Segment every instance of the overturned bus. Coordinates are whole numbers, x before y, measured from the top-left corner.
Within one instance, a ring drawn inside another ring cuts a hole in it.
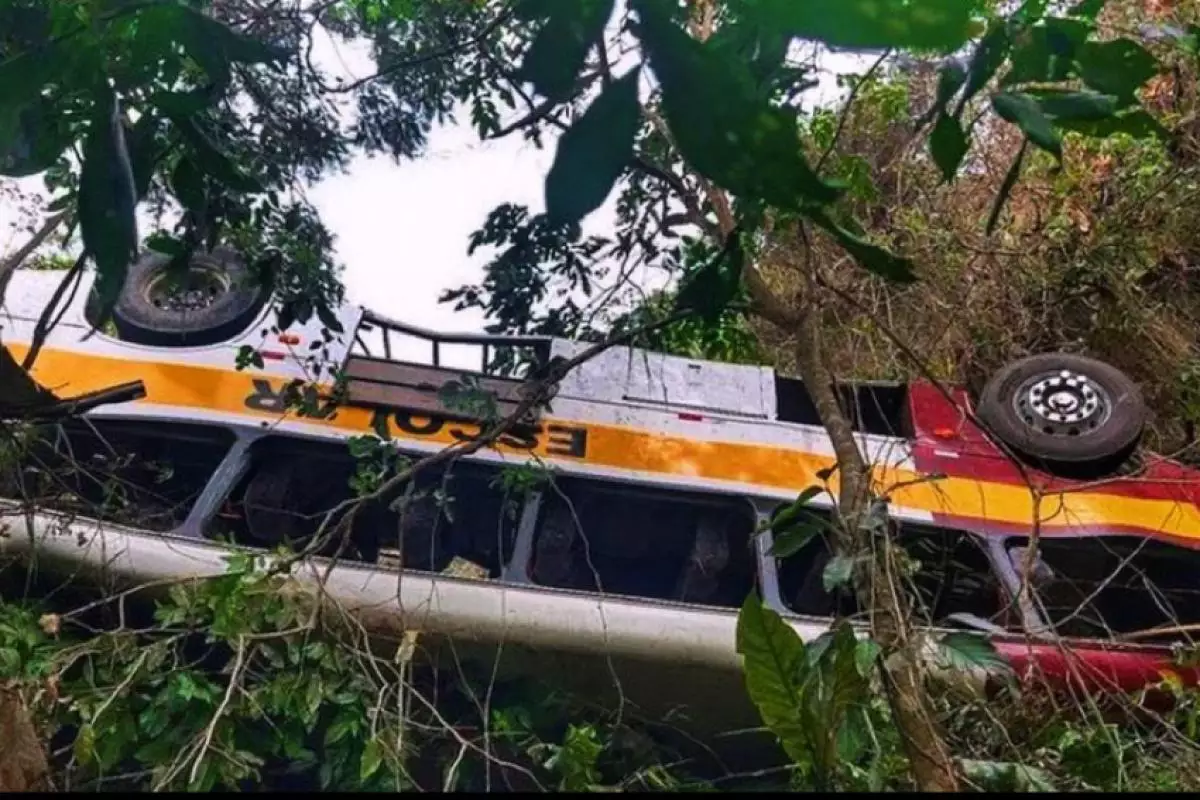
[[[421,631],[422,641],[493,653],[501,644],[522,667],[596,681],[597,693],[618,674],[623,697],[687,711],[702,718],[727,703],[720,725],[745,711],[734,634],[738,607],[754,589],[806,639],[821,635],[834,612],[855,613],[822,586],[828,549],[819,537],[783,560],[772,555],[771,532],[755,533],[834,464],[833,449],[802,383],[766,367],[722,364],[616,346],[575,367],[559,383],[552,404],[487,448],[420,477],[407,505],[364,513],[353,528],[353,556],[328,570],[326,590],[385,632]],[[521,380],[494,366],[499,352],[526,351],[534,363],[578,355],[586,345],[564,339],[434,334],[347,304],[336,311],[340,336],[330,337],[318,319],[275,330],[270,298],[240,282],[245,271],[231,254],[217,251],[193,262],[197,282],[184,293],[165,279],[164,259],[150,255],[135,265],[115,310],[115,332],[96,331],[89,319],[87,277],[51,330],[32,370],[37,381],[67,398],[133,380],[145,386],[141,399],[95,408],[51,437],[78,464],[106,463],[123,487],[119,504],[96,481],[76,480],[71,493],[94,510],[9,516],[0,556],[132,583],[221,572],[231,544],[264,549],[305,544],[330,508],[352,498],[356,465],[346,441],[381,431],[401,453],[417,458],[480,435],[481,420],[448,404],[442,386],[468,377],[493,395],[501,416],[519,403]],[[1159,680],[1200,618],[1200,472],[1137,448],[1145,414],[1137,387],[1108,365],[1077,356],[1047,353],[1018,361],[995,376],[978,398],[922,382],[841,386],[860,446],[876,469],[902,542],[921,565],[914,580],[933,629],[979,631],[1022,673],[1099,688],[1134,689]],[[63,273],[21,271],[13,276],[2,317],[4,344],[20,360]],[[343,395],[335,413],[301,415],[283,402],[287,384],[311,380],[313,352],[341,372]],[[1032,537],[1037,550],[1030,602],[1017,602]],[[476,567],[474,578],[443,574],[454,559]]]

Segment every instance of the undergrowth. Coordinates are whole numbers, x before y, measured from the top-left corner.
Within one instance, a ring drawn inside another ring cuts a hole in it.
[[[271,574],[263,557],[233,555],[224,576],[172,585],[152,603],[133,597],[85,603],[81,598],[0,602],[0,686],[17,690],[50,746],[55,786],[62,790],[344,790],[723,791],[754,789],[871,791],[912,789],[897,733],[853,646],[843,667],[813,677],[805,707],[813,715],[789,766],[739,771],[736,764],[719,764],[682,738],[595,709],[580,697],[521,680],[496,680],[487,667],[467,661],[435,671],[422,662],[420,639],[403,641],[398,648],[370,647],[362,629],[335,609],[316,605],[311,594],[290,590],[287,579]],[[1166,680],[1159,688],[1174,694],[1174,709],[1156,717],[1131,701],[1103,709],[1010,686],[986,702],[941,694],[937,711],[972,787],[990,790],[1190,791],[1200,788],[1200,694]],[[822,646],[809,645],[806,658],[840,663],[842,638],[837,632]]]

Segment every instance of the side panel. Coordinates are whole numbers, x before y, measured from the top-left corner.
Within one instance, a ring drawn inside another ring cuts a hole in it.
[[[234,370],[239,349],[248,346],[259,352],[265,361],[262,368],[247,367],[245,374],[307,380],[312,380],[310,360],[318,351],[311,346],[321,340],[321,322],[315,316],[306,323],[295,322],[285,331],[273,333],[269,330],[275,321],[275,312],[268,302],[257,320],[239,335],[224,342],[208,346],[168,348],[127,343],[93,329],[85,317],[84,307],[95,275],[87,271],[73,294],[60,322],[51,331],[44,345],[45,350],[58,349],[82,355],[92,355],[134,363],[201,366],[222,370]],[[0,310],[1,338],[4,343],[24,352],[32,338],[36,322],[66,272],[62,271],[35,272],[20,270],[13,275],[4,309]],[[358,307],[346,305],[338,310],[338,318],[344,330],[340,340],[327,345],[329,365],[341,367],[362,313]],[[71,375],[47,378],[44,383],[61,396],[72,396],[87,390],[69,388]],[[91,383],[90,388],[101,388],[119,382],[111,380],[100,383]]]
[[[764,420],[775,419],[775,402],[772,370],[768,367],[727,364],[690,359],[623,347],[613,347],[577,367],[560,383],[559,396],[576,399],[617,404],[649,404],[683,410],[725,414]],[[566,358],[575,356],[589,348],[589,344],[559,339],[554,342],[552,354]]]

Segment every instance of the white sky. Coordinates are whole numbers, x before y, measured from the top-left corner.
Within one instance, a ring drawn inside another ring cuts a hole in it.
[[[386,158],[356,158],[346,173],[330,177],[308,191],[309,197],[336,238],[337,259],[345,265],[343,276],[349,301],[420,326],[446,331],[479,330],[485,321],[477,310],[453,312],[453,305],[436,302],[443,290],[478,281],[492,253],[482,248],[470,257],[467,252],[469,235],[481,226],[490,210],[504,202],[528,205],[534,214],[543,210],[543,180],[553,160],[553,138],[547,137],[542,151],[516,134],[497,141],[480,142],[469,123],[434,130],[424,156],[398,164]],[[371,65],[362,53],[351,52],[320,37],[314,50],[315,60],[335,74],[354,77],[370,73]],[[584,234],[609,234],[614,222],[615,193],[604,206],[584,221]],[[16,211],[0,202],[0,254],[24,242],[24,235],[9,231]],[[840,56],[824,65],[845,72],[858,67],[862,57]],[[40,176],[18,182],[26,191],[41,191]],[[833,73],[822,76],[821,94],[832,89]]]

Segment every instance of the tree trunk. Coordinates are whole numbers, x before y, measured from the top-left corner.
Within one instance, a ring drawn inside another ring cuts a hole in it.
[[[874,541],[871,533],[862,526],[872,504],[869,469],[855,440],[852,426],[837,400],[833,377],[822,360],[820,319],[815,297],[810,296],[798,319],[797,368],[832,443],[838,467],[839,483],[835,551],[856,558],[869,555],[855,571],[855,587],[860,606],[868,611],[872,636],[883,653],[883,673],[889,701],[918,788],[922,791],[958,791],[959,783],[953,760],[931,710],[911,626],[912,608],[897,576],[894,545],[886,536]]]

